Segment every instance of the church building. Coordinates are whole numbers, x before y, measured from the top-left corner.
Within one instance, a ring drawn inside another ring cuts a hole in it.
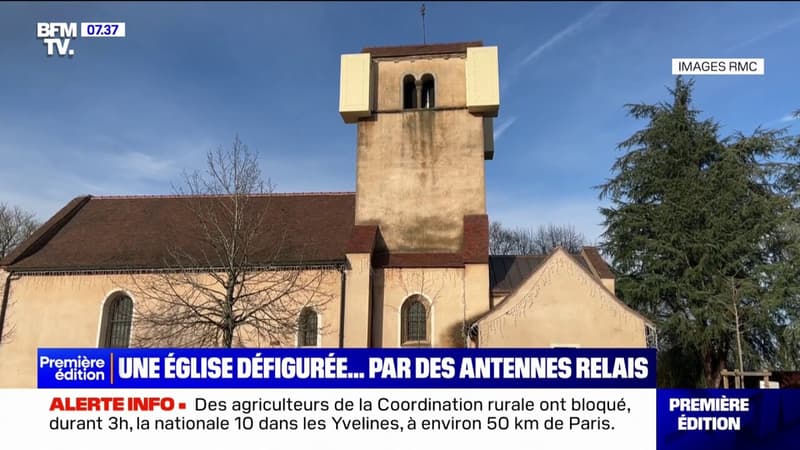
[[[327,300],[298,310],[295,336],[269,341],[243,337],[234,344],[243,346],[360,347],[647,347],[655,338],[653,325],[615,297],[614,275],[595,247],[586,247],[574,255],[560,248],[546,255],[489,256],[485,165],[494,158],[493,120],[499,113],[498,49],[478,42],[365,48],[360,53],[341,55],[340,115],[356,134],[356,192],[253,195],[251,205],[266,208],[264,231],[249,260],[275,271],[300,271],[300,277],[317,278],[313,298]],[[0,263],[1,306],[0,315],[0,387],[30,387],[35,385],[37,347],[134,347],[143,342],[134,312],[147,302],[141,281],[165,271],[165,254],[170,247],[206,255],[195,238],[200,229],[184,206],[215,199],[186,196],[77,196]],[[177,340],[169,344],[203,345],[201,341]],[[267,251],[274,242],[281,242],[281,252]]]

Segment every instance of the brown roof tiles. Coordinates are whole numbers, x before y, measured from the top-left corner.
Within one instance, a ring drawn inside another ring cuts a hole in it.
[[[384,252],[374,255],[373,266],[381,268],[453,268],[464,267],[463,256],[459,253],[387,253]]]
[[[490,289],[493,295],[498,295],[507,294],[515,290],[525,282],[531,274],[535,272],[548,257],[548,255],[525,255],[517,256],[493,255],[489,258],[490,284]],[[592,272],[586,260],[577,254],[569,255],[581,266],[592,274]]]
[[[474,41],[470,42],[464,42],[440,44],[413,45],[407,46],[369,47],[363,49],[361,53],[370,53],[372,58],[395,57],[418,56],[443,54],[466,53],[467,47],[479,47],[483,46],[482,41]]]
[[[464,217],[463,234],[463,246],[462,250],[464,263],[480,263],[484,264],[488,262],[488,258],[489,252],[488,248],[489,244],[488,238],[489,234],[489,221],[487,215],[468,215]]]
[[[583,247],[583,248],[581,253],[586,261],[601,279],[613,279],[614,275],[610,268],[600,254],[597,247],[588,247]]]
[[[203,235],[195,219],[195,204],[213,208],[222,197],[163,196],[159,197],[82,197],[74,200],[36,232],[34,236],[1,263],[16,271],[57,271],[147,269],[169,268],[173,260],[168,257],[168,251],[175,248],[200,260],[205,258],[212,264],[219,263],[203,256],[215,254],[207,240],[198,238]],[[249,256],[252,265],[322,263],[343,261],[347,244],[353,228],[355,201],[354,193],[335,194],[282,194],[251,196],[255,207],[266,211],[263,229]]]
[[[8,266],[29,256],[42,248],[52,238],[55,233],[75,216],[81,208],[89,202],[92,196],[81,196],[73,199],[46,222],[39,227],[36,231],[7,255],[0,263],[0,267]]]
[[[374,249],[378,232],[378,225],[354,225],[346,251],[348,253],[372,253]]]

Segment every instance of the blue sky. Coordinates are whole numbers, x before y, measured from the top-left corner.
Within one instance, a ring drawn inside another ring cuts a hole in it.
[[[339,54],[358,52],[364,46],[421,44],[420,3],[71,3],[0,3],[0,202],[20,205],[45,220],[76,195],[170,194],[184,169],[202,169],[206,150],[229,143],[235,134],[260,154],[262,169],[280,192],[355,190],[355,126],[344,124],[338,114]],[[800,128],[789,114],[800,107],[800,3],[572,3],[427,3],[427,42],[478,40],[500,48],[501,112],[495,123],[496,159],[487,162],[487,197],[490,217],[512,227],[569,222],[594,241],[602,231],[597,191],[591,188],[609,176],[618,143],[643,125],[626,116],[623,104],[664,100],[672,82],[671,57],[765,57],[766,76],[708,76],[696,78],[695,104],[723,124],[723,133],[751,132],[758,126]],[[73,58],[46,57],[44,44],[34,36],[37,21],[126,21],[127,37],[119,39],[77,39]]]

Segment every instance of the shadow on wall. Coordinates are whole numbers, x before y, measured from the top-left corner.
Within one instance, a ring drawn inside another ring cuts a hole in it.
[[[470,317],[468,317],[464,323],[456,323],[447,329],[448,342],[441,346],[445,346],[455,348],[466,348],[468,343],[467,335],[471,326],[482,314],[477,314]]]

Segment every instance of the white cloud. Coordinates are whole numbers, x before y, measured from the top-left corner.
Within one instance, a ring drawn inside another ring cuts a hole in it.
[[[745,47],[765,39],[795,25],[800,24],[800,16],[795,16],[775,26],[771,26],[768,30],[761,33],[751,38],[735,45],[725,51],[730,52]]]
[[[780,119],[780,122],[785,122],[783,123],[790,122],[796,120],[798,120],[798,116],[797,118],[792,112],[792,114],[788,114]]]
[[[66,142],[55,135],[36,136],[33,140],[11,135],[0,143],[0,154],[12,160],[15,164],[0,167],[0,201],[17,205],[36,214],[40,220],[46,220],[73,198],[80,195],[115,195],[168,194],[173,192],[171,182],[180,183],[182,169],[202,168],[205,152],[211,148],[210,140],[195,139],[189,140],[163,138],[151,142],[100,135],[88,136],[83,143]],[[0,136],[6,129],[0,126]],[[138,149],[147,148],[146,152]]]
[[[94,153],[95,163],[108,169],[92,176],[96,179],[105,179],[114,191],[107,194],[138,194],[144,184],[149,186],[148,190],[157,187],[158,193],[171,193],[171,184],[183,181],[182,172],[187,171],[201,170],[205,168],[207,152],[217,147],[210,138],[196,138],[188,139],[180,137],[174,138],[164,137],[159,140],[130,135],[126,137],[112,138],[106,141],[101,137],[95,137]],[[159,192],[166,188],[166,192]]]
[[[498,126],[494,129],[493,138],[494,140],[498,140],[514,123],[517,119],[517,116],[512,116],[500,122]]]
[[[519,66],[525,65],[536,59],[549,49],[557,45],[557,44],[571,35],[579,32],[592,20],[606,15],[612,3],[604,2],[594,8],[586,14],[581,17],[549,38],[549,39],[535,49],[519,62]]]
[[[164,158],[160,158],[138,151],[128,151],[113,156],[112,160],[117,167],[119,169],[130,174],[148,178],[160,178],[166,175],[171,175],[175,170],[175,165],[172,160]]]
[[[92,182],[78,175],[63,171],[48,169],[45,173],[39,174],[29,170],[8,176],[0,176],[0,201],[20,207],[35,214],[39,220],[44,221],[48,219],[72,199],[78,196],[102,192],[106,187]],[[31,185],[35,185],[35,189],[31,189]]]

